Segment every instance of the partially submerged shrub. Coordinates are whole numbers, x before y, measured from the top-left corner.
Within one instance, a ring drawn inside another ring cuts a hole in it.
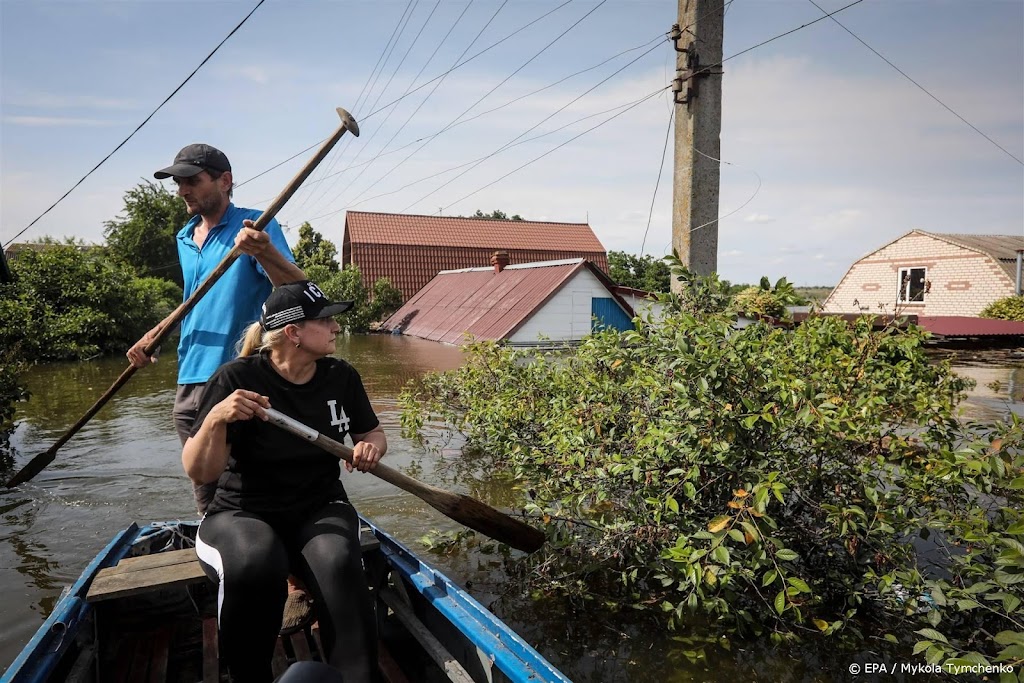
[[[682,297],[661,324],[594,335],[566,355],[475,344],[461,369],[431,376],[403,394],[403,427],[415,434],[427,419],[448,421],[485,455],[487,467],[515,475],[528,512],[547,527],[550,543],[530,571],[543,590],[661,613],[675,626],[702,612],[729,631],[788,640],[815,633],[858,641],[870,634],[896,642],[913,637],[929,663],[1024,660],[1024,427],[1018,417],[1000,425],[962,425],[954,415],[968,383],[925,356],[925,333],[917,329],[875,331],[866,317],[850,327],[837,318],[813,317],[790,332],[759,324],[735,330],[713,284],[690,278],[702,304]],[[911,539],[929,537],[928,554],[922,554]]]

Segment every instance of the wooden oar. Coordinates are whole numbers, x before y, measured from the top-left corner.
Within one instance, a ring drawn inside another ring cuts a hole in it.
[[[467,495],[453,493],[421,482],[378,461],[370,473],[418,497],[448,517],[491,538],[528,553],[538,550],[546,540],[544,533],[489,506]],[[266,409],[270,423],[306,440],[344,460],[351,463],[353,454],[352,449],[273,409]]]
[[[36,456],[5,483],[9,488],[30,480],[54,460],[58,450],[93,417],[134,374],[138,368],[131,364],[89,410],[46,451]],[[358,125],[345,109],[336,108],[342,123],[255,222],[253,229],[262,231],[346,132],[350,131],[355,136],[359,135]],[[157,335],[144,349],[146,355],[151,356],[165,338],[220,278],[243,252],[236,245],[224,258],[188,299],[171,314]]]

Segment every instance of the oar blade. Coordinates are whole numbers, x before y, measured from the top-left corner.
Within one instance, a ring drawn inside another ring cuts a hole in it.
[[[57,448],[52,448],[40,454],[35,457],[12,477],[6,482],[5,487],[10,488],[15,487],[32,479],[55,459]]]
[[[466,495],[445,492],[445,496],[435,496],[428,494],[421,497],[430,505],[447,516],[495,540],[527,553],[532,553],[540,549],[546,540],[545,533]]]

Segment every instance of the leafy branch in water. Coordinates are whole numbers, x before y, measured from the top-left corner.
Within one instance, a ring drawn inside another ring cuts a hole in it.
[[[414,434],[429,420],[444,420],[465,434],[491,470],[514,475],[526,511],[547,527],[550,542],[543,552],[525,559],[538,590],[661,614],[675,628],[702,614],[732,633],[783,642],[818,635],[856,643],[881,637],[934,663],[1001,662],[1019,665],[1024,658],[1024,424],[1016,415],[999,424],[962,424],[955,413],[969,383],[925,354],[926,333],[916,328],[875,330],[867,317],[850,326],[838,318],[812,317],[790,332],[758,324],[735,330],[722,283],[678,272],[687,284],[659,323],[638,320],[636,331],[596,333],[570,352],[541,352],[474,343],[459,370],[429,376],[402,394],[403,429]]]

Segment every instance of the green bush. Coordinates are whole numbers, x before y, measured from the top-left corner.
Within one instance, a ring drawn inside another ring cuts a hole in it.
[[[401,294],[386,277],[379,279],[373,284],[372,295],[362,283],[360,272],[356,265],[348,265],[343,269],[335,271],[320,265],[305,267],[306,277],[316,283],[331,300],[346,300],[355,302],[355,306],[336,320],[351,333],[365,333],[370,331],[370,325],[387,317],[401,306]]]
[[[132,267],[111,261],[100,248],[88,248],[72,244],[49,244],[45,249],[21,251],[11,264],[14,281],[0,286],[0,348],[18,348],[21,359],[27,362],[82,359],[105,353],[122,353],[181,301],[181,290],[171,282],[157,278],[136,278]]]
[[[850,327],[839,319],[814,316],[791,332],[756,324],[737,331],[722,305],[723,283],[683,275],[687,290],[660,325],[642,324],[635,331],[598,333],[567,354],[511,349],[489,344],[473,344],[463,368],[430,376],[401,395],[403,428],[411,435],[438,418],[465,433],[487,469],[515,476],[526,510],[548,529],[549,543],[543,551],[525,560],[537,590],[660,614],[671,628],[701,615],[728,634],[767,636],[777,643],[817,635],[861,644],[882,637],[936,663],[995,661],[1021,664],[1024,648],[1024,425],[1015,415],[1006,424],[972,425],[954,419],[967,382],[925,356],[925,334],[919,329],[874,331],[866,317]],[[928,556],[919,555],[910,540],[920,536],[935,540]]]
[[[979,315],[983,318],[1000,319],[1024,322],[1024,295],[1011,296],[1000,299],[987,306]]]
[[[762,277],[759,286],[748,287],[735,294],[729,309],[738,314],[750,314],[764,315],[777,318],[781,318],[787,316],[787,306],[794,305],[807,305],[809,301],[800,295],[793,286],[785,277],[779,279],[773,288],[768,278]]]
[[[24,368],[24,363],[18,359],[14,349],[0,349],[0,435],[10,430],[15,411],[15,404],[19,401],[27,399],[29,395],[28,391],[20,382],[20,374]]]

